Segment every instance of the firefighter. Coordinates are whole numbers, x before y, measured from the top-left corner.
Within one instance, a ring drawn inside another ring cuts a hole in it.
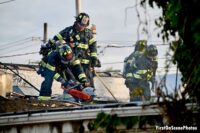
[[[48,44],[44,45],[41,45],[40,52],[41,55],[43,56],[40,62],[39,63],[39,70],[38,68],[37,73],[43,77],[45,76],[43,74],[45,73],[43,71],[46,69],[47,57],[49,53],[51,53],[52,50],[58,50],[59,46],[64,45],[62,44],[66,44],[66,42],[64,41],[57,41],[55,42],[53,41],[55,40],[51,40],[49,41],[54,42],[54,45],[54,47],[50,47]]]
[[[58,49],[50,52],[46,57],[44,61],[45,63],[45,68],[43,72],[42,70],[42,74],[44,77],[45,78],[41,85],[40,94],[39,99],[44,100],[49,100],[52,92],[51,90],[53,79],[54,79],[61,83],[61,84],[63,87],[67,87],[76,85],[76,82],[74,78],[70,75],[68,70],[71,69],[74,75],[74,76],[78,78],[79,80],[80,81],[84,83],[88,81],[87,80],[86,76],[83,71],[80,65],[80,61],[76,59],[71,48],[66,44],[62,44],[64,45],[58,46]],[[71,97],[72,96],[68,97],[73,99],[70,100],[74,101],[76,100]]]
[[[150,87],[149,82],[148,82],[151,77],[151,71],[149,68],[149,63],[147,63],[146,51],[147,47],[147,41],[145,40],[141,40],[136,43],[135,52],[130,56],[133,57],[129,59],[125,69],[126,69],[125,82],[125,84],[129,90],[130,97],[130,101],[134,101],[149,100],[150,98]]]
[[[153,74],[150,80],[151,84],[151,90],[154,91],[154,86],[156,79],[155,81],[156,71],[158,67],[158,63],[157,59],[158,51],[156,46],[152,44],[148,46],[146,52],[147,57],[148,61],[149,69],[152,69],[150,70],[154,73]]]
[[[124,79],[125,78],[129,75],[127,75],[129,70],[130,70],[131,66],[132,65],[134,61],[136,56],[140,56],[144,54],[146,50],[147,46],[147,41],[145,40],[140,40],[136,42],[134,51],[127,57],[124,59],[123,75]]]
[[[97,42],[95,37],[94,36],[92,31],[88,28],[90,21],[89,15],[85,13],[80,13],[79,15],[75,17],[76,20],[72,26],[67,27],[56,35],[57,36],[54,36],[52,40],[50,40],[46,46],[49,48],[51,48],[55,49],[55,47],[54,42],[58,40],[65,40],[70,46],[72,48],[75,55],[81,61],[81,65],[91,84],[91,86],[95,86],[93,84],[93,75],[91,72],[92,68],[99,66],[100,62],[97,57]]]
[[[96,29],[96,25],[94,24],[92,24],[87,27],[87,28],[91,30],[94,36],[95,35],[97,34]]]

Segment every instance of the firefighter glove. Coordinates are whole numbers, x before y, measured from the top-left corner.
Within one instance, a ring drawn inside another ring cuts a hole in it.
[[[87,78],[83,78],[79,81],[82,83],[84,83],[88,82]]]
[[[64,78],[60,77],[58,80],[60,83],[61,81],[61,86],[64,86],[66,88],[70,86],[68,82],[68,80],[67,82]]]
[[[77,86],[76,82],[72,80],[68,80],[70,81],[64,81],[66,82],[62,83],[62,86],[66,87],[64,88],[69,88]]]
[[[91,60],[91,66],[94,67],[101,67],[101,64],[99,59],[93,58]]]
[[[51,49],[51,48],[46,45],[41,45],[41,47],[39,53],[40,54],[44,56],[46,56]]]
[[[73,80],[69,80],[68,83],[68,85],[71,87],[79,85],[76,83],[77,82]]]
[[[68,82],[66,80],[63,84],[62,82],[62,86],[64,86],[66,88],[70,87],[69,86]]]

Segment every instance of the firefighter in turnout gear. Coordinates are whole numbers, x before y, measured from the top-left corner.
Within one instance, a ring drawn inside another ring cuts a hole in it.
[[[149,82],[152,78],[153,74],[150,64],[149,57],[148,59],[146,54],[147,48],[147,41],[143,40],[141,40],[136,43],[135,52],[131,55],[129,55],[133,58],[131,58],[127,61],[128,63],[126,66],[125,71],[126,69],[125,81],[125,85],[129,88],[130,94],[130,101],[134,101],[149,100],[151,95]]]
[[[54,79],[61,83],[62,86],[64,87],[68,87],[76,85],[76,80],[70,75],[68,70],[72,70],[73,74],[79,81],[83,83],[87,82],[87,79],[85,74],[84,73],[80,64],[80,61],[76,59],[71,48],[66,44],[65,44],[58,46],[57,50],[54,50],[49,53],[48,54],[45,58],[44,63],[45,63],[43,67],[45,67],[44,71],[42,71],[42,74],[45,79],[44,80],[41,85],[40,94],[40,95],[39,99],[44,100],[50,98],[50,97],[52,93],[51,89],[52,85]]]
[[[128,72],[127,70],[131,67],[130,66],[133,61],[133,60],[136,56],[140,56],[144,54],[147,47],[147,41],[145,40],[140,40],[136,42],[134,51],[127,57],[124,59],[123,75],[124,79],[125,77],[126,79]]]
[[[72,49],[75,55],[80,61],[84,71],[91,84],[92,87],[93,85],[93,75],[91,72],[91,68],[98,66],[99,66],[99,61],[97,57],[97,44],[96,39],[93,35],[92,31],[91,30],[86,27],[88,27],[90,22],[89,15],[85,13],[80,13],[77,17],[76,15],[76,19],[73,25],[65,28],[65,29],[60,32],[55,36],[54,37],[52,42],[52,40],[48,42],[48,47],[56,48],[55,47],[54,42],[58,40],[63,40],[67,42]]]
[[[152,44],[148,46],[146,51],[146,55],[148,60],[149,69],[152,69],[150,70],[154,73],[153,74],[150,80],[151,84],[151,90],[154,91],[154,87],[155,81],[156,71],[158,67],[158,63],[157,59],[158,53],[157,47],[154,45]]]

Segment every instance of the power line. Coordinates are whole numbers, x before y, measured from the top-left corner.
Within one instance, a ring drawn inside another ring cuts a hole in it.
[[[136,4],[132,6],[128,7],[125,8],[125,15],[124,24],[126,27],[127,19],[127,13],[129,9],[132,9],[139,5],[139,3]]]
[[[30,39],[32,38],[30,37],[23,39],[11,42],[2,44],[0,44],[1,47],[10,45],[23,41]]]
[[[6,46],[0,49],[1,52],[0,55],[4,55],[9,52],[13,52],[14,50],[14,52],[25,49],[26,48],[31,47],[36,45],[32,45],[34,44],[32,42],[31,46],[29,42],[34,41],[39,41],[37,40],[41,41],[40,37],[31,37],[31,39],[32,40],[27,40],[28,39],[28,38],[21,40],[15,41],[18,42],[20,43],[17,43],[16,45],[16,43],[9,46]],[[24,42],[19,42],[20,41],[24,41]],[[28,41],[26,41],[24,40],[26,40]],[[25,47],[22,47],[23,46]],[[16,48],[17,47],[19,48]],[[9,49],[11,50],[8,50]]]
[[[106,62],[101,64],[121,64],[125,62],[123,61],[117,61],[115,62]],[[165,58],[158,58],[158,60],[163,60],[167,58]]]
[[[7,47],[12,46],[17,44],[22,43],[27,40],[32,41],[41,41],[41,37],[29,37],[24,39],[23,39],[11,42],[2,44],[0,44],[1,48],[3,47]]]
[[[125,62],[122,61],[120,62],[111,62],[107,63],[109,62],[105,63],[101,63],[104,64],[120,64]]]
[[[133,47],[133,45],[128,45],[130,46],[124,45],[120,46],[112,45],[108,45],[104,47],[103,50],[99,51],[99,54],[103,52],[106,48],[124,48],[122,47],[126,48],[129,47]],[[4,56],[0,56],[0,58],[12,57],[17,56],[21,56],[29,54],[35,54],[40,52],[29,52],[31,53],[20,54],[12,55]],[[109,63],[103,63],[106,64],[111,64],[124,63],[122,62],[113,62]],[[22,48],[24,48],[33,46],[33,44],[32,44],[30,45],[29,45],[25,47]],[[160,59],[166,59],[163,57],[161,58],[157,58]],[[19,49],[15,49],[15,51],[17,50]],[[21,47],[20,50],[22,49]],[[100,45],[99,47],[101,47]]]
[[[23,47],[21,47],[17,49],[6,51],[6,53],[14,52],[23,50],[29,47],[36,46],[34,45],[35,43],[34,44],[32,43],[33,44]],[[0,54],[1,55],[6,55],[4,54]]]
[[[103,56],[105,51],[107,48],[124,48],[133,47],[137,44],[129,45],[113,45],[107,44],[109,45],[102,46],[98,46],[98,48],[102,47],[102,48],[98,53],[98,55],[102,54]],[[168,44],[157,44],[154,46],[168,46]]]
[[[17,54],[4,56],[0,56],[0,58],[5,58],[12,57],[21,56],[33,54],[38,54],[40,52],[36,51],[38,52],[33,52],[21,54]]]
[[[129,47],[133,47],[133,45],[126,46],[126,45],[119,46],[118,44],[118,46],[114,45],[108,45],[104,47],[111,48],[122,48]]]
[[[10,0],[8,1],[0,2],[0,4],[10,3],[11,2],[16,1],[14,0]]]
[[[27,32],[23,32],[22,34],[19,34],[14,37],[18,38],[22,38],[27,37],[31,35],[33,35],[33,33],[41,32],[40,33],[42,32],[42,28],[43,27],[39,26],[33,29],[28,30]]]
[[[3,50],[11,48],[17,47],[21,45],[24,45],[26,43],[31,41],[32,40],[29,40],[22,42],[12,45],[5,47],[1,48],[0,50]]]
[[[116,45],[125,46],[135,46],[135,45],[137,41],[136,42],[132,41],[98,41],[98,44],[103,44],[101,45],[106,44],[106,46],[108,45],[115,44],[116,47]],[[147,42],[151,42],[147,44],[152,44],[158,46],[169,46],[169,44],[165,44],[158,41],[156,44],[156,41],[149,41]],[[106,47],[104,46],[102,46],[98,45],[98,47]]]

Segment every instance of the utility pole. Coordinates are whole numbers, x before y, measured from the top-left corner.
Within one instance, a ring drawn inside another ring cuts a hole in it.
[[[47,23],[44,23],[44,32],[43,39],[43,43],[46,43],[47,41]]]
[[[76,15],[78,15],[81,11],[81,7],[82,3],[81,5],[81,0],[76,0]]]

